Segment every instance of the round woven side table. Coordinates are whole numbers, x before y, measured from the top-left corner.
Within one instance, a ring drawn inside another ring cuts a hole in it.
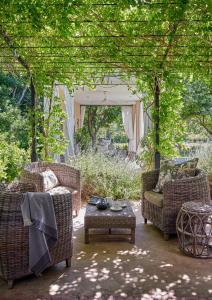
[[[187,255],[198,258],[212,258],[212,206],[201,202],[187,202],[183,204],[183,205],[178,215],[176,223],[176,227],[178,236],[179,244],[180,249]]]

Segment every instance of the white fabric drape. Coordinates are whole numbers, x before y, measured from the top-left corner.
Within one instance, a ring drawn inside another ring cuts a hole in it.
[[[127,136],[129,140],[128,147],[128,151],[135,152],[136,152],[136,143],[134,135],[134,130],[133,117],[132,106],[122,106],[122,116],[124,128]]]
[[[140,104],[140,138],[142,139],[145,135],[145,127],[144,112],[144,105],[142,101]]]
[[[80,106],[80,128],[82,128],[84,123],[85,112],[86,110],[86,106]]]
[[[63,85],[61,85],[55,84],[54,89],[54,96],[59,98],[60,96],[60,91],[62,96],[63,94],[64,96],[64,105],[63,107],[67,115],[67,118],[64,123],[64,131],[65,135],[68,140],[68,145],[66,150],[64,154],[65,161],[67,161],[70,156],[74,156],[75,155],[74,146],[74,102],[72,97],[71,97],[67,87]],[[44,111],[47,116],[49,109],[50,99],[46,98],[44,100]],[[62,156],[53,154],[55,162],[59,162],[61,161],[61,157]]]

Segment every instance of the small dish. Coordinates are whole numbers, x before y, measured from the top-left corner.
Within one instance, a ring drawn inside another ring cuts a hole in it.
[[[115,212],[122,211],[123,208],[120,206],[113,206],[109,208],[111,209],[110,210]]]

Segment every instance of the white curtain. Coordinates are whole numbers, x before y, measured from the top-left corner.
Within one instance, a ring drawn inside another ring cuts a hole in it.
[[[86,108],[86,106],[80,106],[80,128],[84,127],[83,126],[85,114]]]
[[[145,128],[144,113],[144,105],[142,101],[140,104],[140,138],[143,138],[145,135]]]
[[[67,161],[70,156],[74,156],[75,155],[74,148],[74,102],[72,97],[71,97],[67,87],[63,85],[60,85],[56,83],[54,87],[54,96],[59,98],[60,96],[60,90],[64,96],[64,110],[65,110],[67,114],[67,118],[65,121],[64,126],[64,130],[66,137],[68,140],[68,146],[64,154],[65,161]],[[49,98],[45,97],[44,100],[44,110],[46,117],[47,115],[49,110],[50,100]],[[53,154],[54,159],[57,163],[61,161],[61,156],[59,155]]]
[[[124,128],[127,136],[129,140],[128,147],[128,151],[132,152],[136,152],[136,143],[134,135],[134,131],[133,116],[132,106],[122,106],[122,116]]]

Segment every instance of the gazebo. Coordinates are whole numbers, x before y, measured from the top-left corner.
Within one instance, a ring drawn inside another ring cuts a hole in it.
[[[133,89],[135,86],[135,79],[132,78],[129,82],[125,82],[116,77],[106,77],[101,83],[96,85],[94,89],[90,89],[87,86],[81,87],[76,86],[71,93],[67,87],[59,83],[55,85],[55,94],[61,98],[63,107],[67,115],[67,119],[64,125],[64,132],[69,141],[65,155],[65,160],[70,156],[75,155],[74,142],[74,135],[78,128],[82,128],[83,124],[86,107],[87,105],[104,106],[122,106],[122,117],[125,130],[128,140],[128,152],[136,153],[139,147],[140,141],[147,133],[148,129],[152,129],[152,121],[149,116],[144,110],[144,106],[142,101],[143,95],[142,93],[133,94]],[[46,99],[46,104],[48,104],[48,99]]]

